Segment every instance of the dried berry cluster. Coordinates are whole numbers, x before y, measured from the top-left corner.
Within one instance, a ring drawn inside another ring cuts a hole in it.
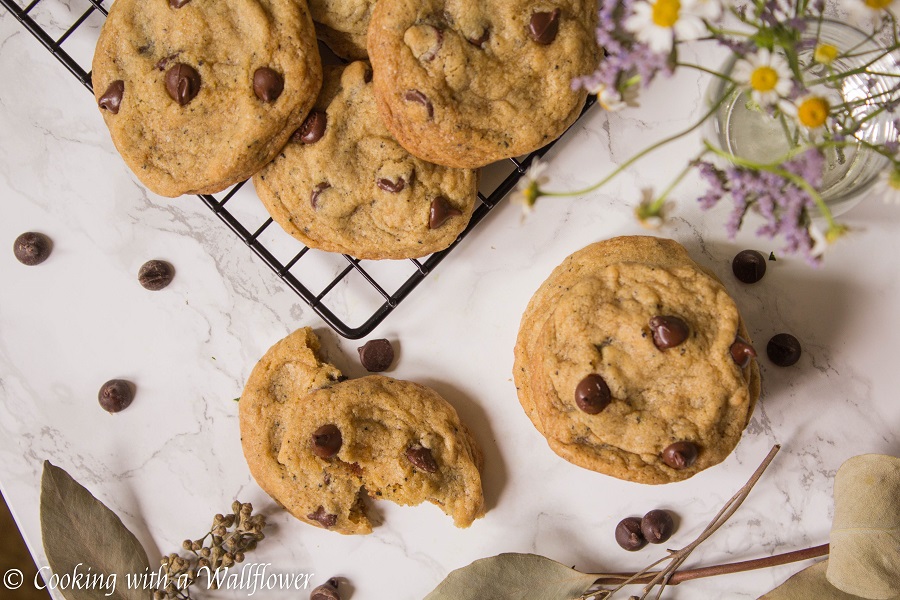
[[[162,589],[154,592],[153,600],[183,600],[191,598],[190,586],[197,582],[199,576],[213,573],[218,569],[231,567],[244,561],[245,553],[256,548],[258,542],[265,538],[262,532],[266,524],[265,516],[260,514],[252,515],[252,504],[235,501],[232,505],[232,514],[223,515],[219,514],[215,515],[210,531],[198,540],[185,540],[182,545],[184,549],[191,552],[192,556],[185,558],[175,553],[161,558],[161,564],[165,571],[166,578],[161,583]],[[209,589],[217,589],[216,581],[211,579],[208,581]]]

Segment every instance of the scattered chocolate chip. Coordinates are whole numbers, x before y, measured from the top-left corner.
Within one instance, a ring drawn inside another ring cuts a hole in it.
[[[433,117],[433,106],[432,104],[425,94],[418,90],[409,90],[404,95],[404,100],[418,103],[425,107],[429,119]]]
[[[476,38],[467,38],[468,42],[476,47],[483,48],[485,43],[489,40],[490,36],[490,30],[487,28],[485,28],[480,36]]]
[[[594,373],[588,375],[580,381],[575,390],[575,401],[577,406],[584,412],[591,415],[600,413],[610,404],[611,398],[611,393],[609,388],[602,376]]]
[[[730,353],[735,363],[742,369],[747,367],[752,359],[757,357],[757,353],[753,347],[746,340],[739,336],[736,336],[735,340],[730,347]]]
[[[313,589],[310,596],[310,600],[341,600],[338,590],[338,582],[336,578],[331,578],[325,583]]]
[[[169,6],[175,9],[179,9],[181,8],[190,2],[190,0],[169,0]]]
[[[337,514],[330,514],[325,511],[324,507],[320,505],[316,510],[316,511],[307,515],[308,519],[316,521],[326,528],[330,528],[337,524]]]
[[[739,281],[749,284],[755,283],[761,280],[765,274],[766,270],[766,258],[759,252],[755,250],[743,250],[734,257],[732,264],[732,269],[735,276]]]
[[[398,178],[396,182],[386,178],[379,178],[376,183],[379,188],[385,191],[392,193],[398,193],[405,188],[405,182],[402,178]]]
[[[636,551],[642,548],[646,545],[646,540],[643,535],[641,527],[641,519],[634,517],[628,517],[619,522],[615,529],[615,538],[618,544],[624,549],[630,551]]]
[[[292,136],[292,141],[307,144],[315,143],[323,137],[326,128],[327,120],[327,116],[325,112],[314,108],[307,116],[300,128],[296,130]]]
[[[111,83],[97,102],[100,108],[108,111],[113,114],[117,114],[119,111],[125,88],[123,80],[116,80]]]
[[[648,542],[656,544],[662,543],[668,540],[674,532],[674,521],[671,515],[666,511],[657,509],[649,511],[640,521],[640,527],[644,537]]]
[[[332,424],[327,424],[320,427],[312,434],[311,438],[312,450],[315,455],[323,459],[333,457],[340,449],[342,445],[342,436],[340,431],[336,425]]]
[[[174,277],[174,268],[170,263],[160,260],[152,260],[145,263],[140,267],[138,275],[138,280],[142,287],[148,290],[155,291],[161,290],[170,284]]]
[[[680,470],[688,468],[695,462],[699,453],[699,449],[693,442],[681,441],[670,445],[663,450],[661,457],[664,463],[674,469]]]
[[[779,333],[772,337],[768,343],[766,349],[767,355],[771,362],[777,366],[785,367],[793,365],[798,361],[801,355],[802,351],[800,343],[798,339],[792,335],[787,333]]]
[[[276,101],[281,94],[284,88],[284,79],[282,75],[276,71],[268,67],[260,67],[254,72],[253,79],[253,89],[256,96],[264,102],[270,103]]]
[[[770,252],[770,254],[768,260],[773,262],[777,260],[775,255],[774,252]]]
[[[14,254],[17,260],[24,265],[29,266],[35,266],[45,261],[49,256],[52,250],[52,243],[50,239],[43,234],[35,232],[26,232],[17,237],[14,243]]]
[[[169,63],[181,53],[177,52],[172,54],[171,54],[162,58],[155,64],[155,68],[161,72],[165,71]]]
[[[101,407],[109,413],[117,413],[127,408],[132,402],[134,398],[134,391],[133,386],[130,382],[120,379],[113,379],[103,384],[98,393],[98,400]]]
[[[529,31],[530,35],[535,42],[544,45],[548,45],[554,41],[558,33],[559,25],[560,9],[556,8],[551,13],[545,12],[537,12],[532,15],[529,25]]]
[[[447,199],[442,196],[438,196],[431,202],[429,225],[429,229],[436,229],[443,225],[448,220],[452,217],[461,215],[463,213],[451,205]]]
[[[406,450],[405,456],[416,469],[429,473],[436,473],[438,470],[438,466],[434,458],[430,449],[420,446],[412,446]]]
[[[650,319],[649,324],[652,334],[653,341],[656,347],[661,350],[665,350],[680,345],[689,337],[690,331],[687,323],[679,317],[670,315],[656,316]]]
[[[323,182],[316,185],[316,187],[312,190],[310,198],[311,205],[315,209],[317,205],[319,195],[325,190],[331,187],[330,183]]]
[[[166,72],[165,79],[165,83],[166,89],[170,97],[180,105],[183,106],[190,102],[199,92],[201,84],[201,79],[199,74],[192,66],[182,63],[177,63]]]
[[[362,366],[370,372],[381,372],[387,370],[390,366],[394,359],[394,351],[390,342],[386,339],[374,339],[367,342],[362,346],[357,348]]]

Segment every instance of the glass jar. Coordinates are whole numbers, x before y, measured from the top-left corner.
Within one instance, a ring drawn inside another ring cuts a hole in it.
[[[800,66],[814,76],[827,74],[826,68],[813,60],[816,43],[833,45],[840,53],[830,65],[838,73],[849,73],[871,63],[865,71],[841,77],[839,81],[840,94],[848,102],[868,100],[853,109],[854,120],[858,122],[878,111],[874,96],[880,105],[900,95],[897,89],[900,75],[896,53],[888,53],[884,46],[859,29],[838,21],[809,21],[804,37],[807,48],[799,52]],[[730,91],[710,121],[712,142],[733,155],[757,162],[768,163],[788,153],[792,147],[793,119],[786,119],[788,131],[782,121],[754,104],[749,91],[733,90],[731,82],[717,77],[710,85],[708,94],[711,107]],[[887,158],[857,143],[825,149],[825,170],[819,191],[834,216],[842,214],[860,202],[889,162]],[[897,139],[896,117],[886,111],[882,111],[862,123],[854,138],[873,144],[880,144]],[[733,54],[719,72],[730,76],[738,59]]]

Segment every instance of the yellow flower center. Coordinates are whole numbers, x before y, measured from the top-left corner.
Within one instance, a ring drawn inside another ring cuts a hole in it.
[[[825,124],[830,108],[828,103],[825,99],[818,97],[812,97],[802,101],[798,107],[797,112],[797,117],[800,123],[806,127],[812,129],[818,128]]]
[[[771,67],[767,66],[756,67],[752,73],[750,79],[750,86],[755,90],[761,92],[767,92],[773,90],[778,82],[779,78],[777,71]]]
[[[652,19],[653,23],[658,26],[664,28],[672,28],[678,20],[681,6],[680,0],[657,0],[653,6]]]
[[[866,6],[874,10],[882,10],[888,8],[892,4],[893,0],[863,0]]]
[[[831,64],[839,54],[839,49],[830,44],[818,44],[815,49],[814,54],[814,60],[819,63],[824,64]]]

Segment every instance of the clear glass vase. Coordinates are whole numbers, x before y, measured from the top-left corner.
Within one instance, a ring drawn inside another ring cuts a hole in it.
[[[879,106],[899,95],[896,89],[898,79],[878,73],[900,74],[896,53],[888,54],[884,46],[859,29],[838,21],[826,20],[820,23],[811,20],[806,32],[807,49],[799,53],[800,65],[816,76],[818,68],[824,75],[824,67],[814,62],[815,42],[832,45],[839,50],[840,56],[830,64],[838,73],[850,73],[870,63],[865,71],[840,78],[840,93],[846,101],[870,99],[852,111],[857,122],[871,115],[854,135],[855,139],[874,144],[897,140],[896,116],[885,111],[879,112],[873,97],[877,97]],[[788,153],[792,147],[792,141],[781,120],[755,106],[748,91],[735,90],[730,93],[710,120],[712,142],[733,155],[757,162],[768,163]],[[860,202],[889,161],[883,156],[857,143],[825,150],[826,165],[820,192],[833,215],[842,214]],[[732,83],[717,77],[711,84],[708,93],[711,107],[732,89]],[[734,55],[722,67],[721,73],[730,75],[738,58]]]

